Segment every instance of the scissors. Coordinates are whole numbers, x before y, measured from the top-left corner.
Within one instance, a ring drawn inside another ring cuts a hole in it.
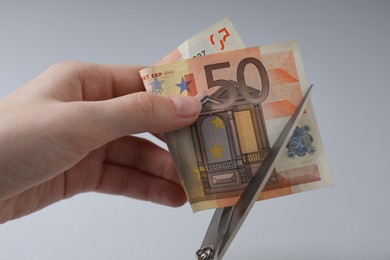
[[[196,253],[198,260],[221,260],[250,211],[253,205],[259,196],[275,167],[276,163],[285,149],[287,144],[290,139],[302,116],[311,94],[313,85],[311,85],[295,111],[268,153],[265,159],[241,195],[235,206],[220,208],[216,209],[202,243],[201,247]]]

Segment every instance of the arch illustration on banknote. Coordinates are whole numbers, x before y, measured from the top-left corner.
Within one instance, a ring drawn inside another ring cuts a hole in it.
[[[254,173],[258,168],[265,157],[270,148],[269,140],[268,139],[261,104],[267,97],[269,92],[269,82],[265,69],[263,74],[259,71],[262,77],[262,85],[261,90],[246,85],[244,78],[244,66],[242,69],[242,78],[238,77],[238,82],[231,80],[223,82],[221,87],[213,87],[214,91],[212,94],[205,94],[201,100],[202,104],[202,110],[199,118],[196,123],[191,126],[191,132],[200,176],[205,194],[212,194],[243,190],[251,179]]]

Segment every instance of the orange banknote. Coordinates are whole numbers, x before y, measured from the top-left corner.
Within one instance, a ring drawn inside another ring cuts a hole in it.
[[[304,73],[300,50],[297,42],[289,42],[280,44],[243,49],[208,55],[143,69],[140,73],[147,91],[157,94],[170,96],[179,95],[197,96],[202,101],[202,110],[199,119],[192,126],[167,134],[167,143],[192,207],[193,211],[234,205],[245,187],[261,164],[270,148],[294,111],[308,87]],[[259,199],[266,199],[331,185],[332,180],[311,103],[308,108],[287,147],[284,156],[278,163]]]

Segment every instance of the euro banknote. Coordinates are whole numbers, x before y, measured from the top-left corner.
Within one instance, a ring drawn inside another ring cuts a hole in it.
[[[173,156],[178,171],[193,211],[234,205],[241,193],[248,183],[299,102],[300,98],[307,88],[299,47],[296,41],[282,44],[245,49],[213,55],[192,55],[204,57],[143,69],[141,73],[147,91],[163,95],[192,95],[201,99],[203,106],[201,115],[196,123],[190,127],[168,134],[167,139],[168,147]],[[278,163],[259,199],[267,199],[332,185],[332,179],[311,102],[286,149],[285,155]],[[220,26],[198,34],[196,38],[202,38],[210,41],[210,35],[224,28]],[[178,60],[189,57],[189,52],[182,51],[183,55],[173,60]],[[194,52],[204,49],[192,44]],[[224,51],[214,49],[213,52]],[[240,46],[244,45],[240,39]]]

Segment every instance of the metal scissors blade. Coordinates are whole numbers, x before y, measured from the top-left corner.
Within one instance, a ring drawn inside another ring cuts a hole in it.
[[[200,249],[196,253],[199,260],[220,260],[223,256],[240,228],[255,202],[259,196],[274,169],[277,162],[284,150],[303,114],[311,94],[313,85],[311,85],[294,113],[273,145],[266,157],[241,195],[235,206],[216,209],[211,221]]]

